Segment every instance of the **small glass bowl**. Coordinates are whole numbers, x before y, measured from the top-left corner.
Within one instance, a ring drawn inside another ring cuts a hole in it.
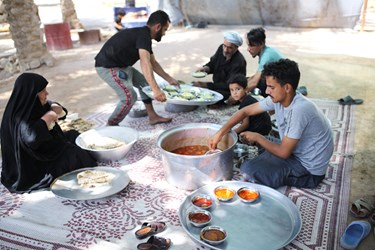
[[[191,200],[193,206],[199,209],[208,209],[212,206],[213,202],[210,196],[208,195],[200,194],[196,194]]]
[[[219,186],[215,188],[214,193],[217,199],[221,201],[228,201],[232,199],[236,193],[234,190],[228,187],[224,186]]]
[[[257,189],[250,187],[241,187],[237,192],[238,197],[240,197],[241,201],[245,202],[246,203],[250,203],[254,202],[259,199],[260,195],[259,191]]]
[[[226,240],[227,236],[227,234],[225,230],[221,227],[217,226],[205,226],[200,232],[200,239],[212,245],[218,245],[222,243]]]
[[[194,226],[197,227],[203,227],[210,223],[212,219],[212,217],[211,213],[205,210],[195,210],[188,213],[187,216],[188,221]]]

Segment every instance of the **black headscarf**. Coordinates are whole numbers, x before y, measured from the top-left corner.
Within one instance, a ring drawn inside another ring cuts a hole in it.
[[[28,124],[33,110],[38,111],[34,116],[39,115],[39,119],[43,114],[43,108],[37,94],[47,86],[48,82],[43,76],[32,73],[23,73],[16,79],[11,96],[8,102],[3,115],[1,126],[1,141],[2,163],[2,168],[1,181],[6,187],[12,191],[15,191],[22,180],[21,179],[24,166],[23,162],[27,160],[26,154],[22,153],[25,151],[22,146],[24,144],[21,138],[21,129]],[[38,176],[42,172],[36,173]],[[30,177],[31,181],[35,178]]]
[[[5,109],[1,125],[1,152],[2,156],[1,177],[1,183],[11,192],[19,192],[17,193],[30,192],[37,189],[48,188],[53,179],[67,172],[83,167],[94,166],[95,162],[93,158],[84,150],[74,144],[74,139],[79,133],[75,131],[75,137],[67,137],[57,123],[50,131],[45,121],[40,118],[51,109],[51,102],[49,101],[43,106],[39,99],[38,94],[47,86],[48,82],[43,76],[32,73],[23,73],[17,79],[14,85],[12,93]]]
[[[43,106],[37,94],[47,87],[48,82],[43,76],[33,73],[23,73],[17,78],[10,98],[5,109],[1,125],[1,145],[2,161],[1,182],[12,192],[28,192],[37,189],[48,187],[54,178],[63,173],[78,168],[89,165],[94,163],[91,157],[87,156],[87,152],[70,142],[62,131],[60,127],[56,124],[52,130],[49,130],[46,123],[40,118],[51,109],[50,101]]]

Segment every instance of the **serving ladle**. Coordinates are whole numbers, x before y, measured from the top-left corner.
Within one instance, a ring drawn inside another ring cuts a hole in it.
[[[209,155],[219,153],[223,151],[220,149],[210,149],[207,151],[206,152],[204,155]]]

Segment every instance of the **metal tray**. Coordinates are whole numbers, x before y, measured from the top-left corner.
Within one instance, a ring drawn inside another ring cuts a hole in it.
[[[302,224],[301,217],[297,207],[291,200],[276,190],[265,186],[247,182],[233,181],[225,181],[208,184],[196,190],[186,197],[180,206],[178,215],[183,228],[190,237],[197,243],[212,249],[252,249],[273,250],[281,248],[287,245],[299,234]],[[211,212],[213,218],[209,225],[214,225],[222,227],[226,230],[228,236],[225,242],[219,245],[213,246],[201,240],[199,235],[201,228],[195,227],[188,222],[186,214],[194,208],[191,202],[191,198],[197,194],[203,194],[210,195],[214,201],[212,207],[207,210]],[[258,189],[260,193],[260,198],[253,203],[243,203],[237,195],[231,200],[227,202],[220,202],[215,198],[214,191],[215,187],[224,185],[232,188],[236,191],[242,187],[253,187]]]
[[[195,87],[188,84],[181,84],[180,86],[181,90],[185,90],[202,91],[209,92],[213,94],[214,94],[214,98],[211,100],[203,101],[199,101],[195,99],[187,100],[183,100],[167,98],[167,103],[182,105],[197,106],[211,105],[214,104],[223,99],[223,95],[215,91],[204,88]],[[143,92],[151,98],[154,99],[152,91],[150,87],[151,86],[147,86],[142,88]]]
[[[78,169],[63,175],[57,178],[53,182],[50,187],[52,192],[57,196],[68,199],[75,200],[87,200],[103,198],[117,193],[124,189],[129,183],[130,179],[125,171],[111,167],[95,167],[93,168],[86,168]],[[99,170],[108,172],[116,175],[109,185],[102,186],[93,188],[84,188],[79,185],[77,181],[77,174],[86,170]]]

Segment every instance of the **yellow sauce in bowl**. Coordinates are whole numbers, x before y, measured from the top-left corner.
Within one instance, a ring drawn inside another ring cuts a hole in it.
[[[220,200],[226,201],[229,200],[234,197],[235,193],[234,190],[231,189],[226,187],[217,187],[214,192],[217,198]]]

